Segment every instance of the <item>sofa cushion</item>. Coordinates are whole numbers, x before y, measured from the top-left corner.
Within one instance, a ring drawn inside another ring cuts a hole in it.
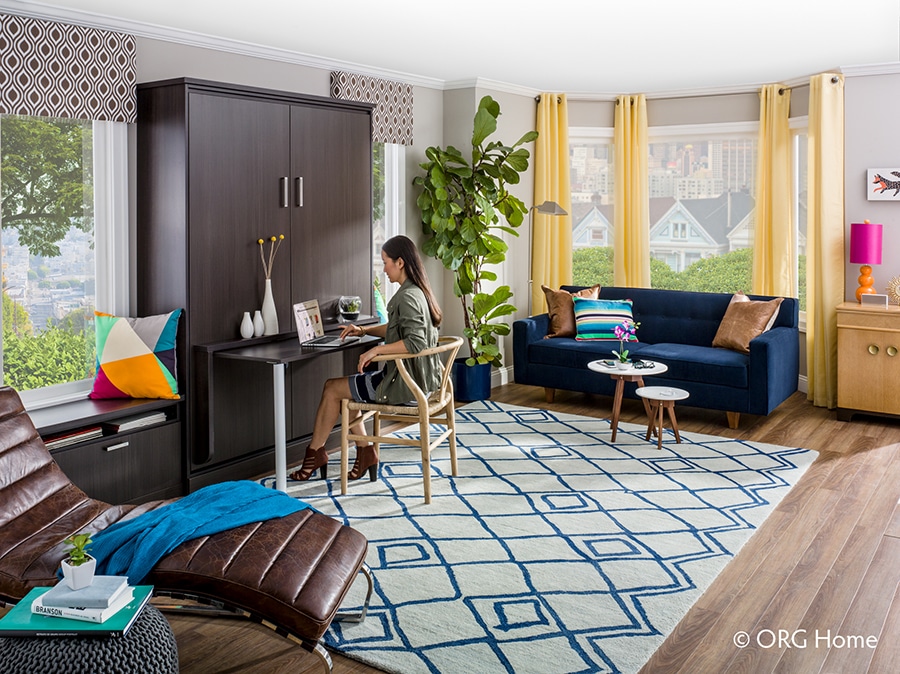
[[[730,387],[745,388],[749,386],[749,356],[737,351],[700,346],[670,343],[645,345],[640,352],[640,359],[663,362],[669,367],[665,377],[687,382],[712,383]]]
[[[528,359],[530,363],[568,368],[586,369],[589,362],[604,359],[613,359],[612,350],[617,350],[619,345],[618,340],[578,340],[570,338],[543,340],[530,343],[528,347]],[[629,345],[630,356],[638,357],[644,347],[649,345],[632,341]]]
[[[554,290],[542,284],[541,288],[544,293],[550,322],[546,338],[575,337],[576,331],[573,296],[597,300],[601,286],[597,285],[574,292],[570,292],[566,290]]]
[[[593,300],[573,297],[577,340],[615,340],[618,345],[618,340],[614,331],[616,327],[626,322],[634,323],[631,300]]]
[[[730,349],[744,353],[749,353],[749,343],[770,327],[783,299],[778,298],[768,301],[730,301],[712,344],[713,347]]]

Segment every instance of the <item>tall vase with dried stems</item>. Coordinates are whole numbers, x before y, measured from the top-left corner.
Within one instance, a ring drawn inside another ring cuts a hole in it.
[[[279,333],[279,327],[276,307],[272,290],[271,274],[276,253],[285,237],[283,234],[269,237],[270,247],[267,261],[264,249],[265,239],[258,239],[258,243],[265,276],[265,292],[261,311],[264,324],[264,335],[275,335]]]

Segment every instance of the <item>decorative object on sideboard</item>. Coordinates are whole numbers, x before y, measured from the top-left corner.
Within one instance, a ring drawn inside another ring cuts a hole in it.
[[[339,299],[337,305],[339,314],[339,318],[345,321],[353,321],[359,318],[361,303],[361,298],[356,295],[342,295]]]
[[[254,330],[253,321],[250,315],[250,312],[243,312],[243,316],[240,325],[240,334],[243,339],[247,339],[254,336]]]
[[[900,276],[895,276],[890,281],[885,289],[892,303],[900,305]]]
[[[77,590],[90,586],[93,580],[96,564],[96,560],[86,553],[86,548],[91,545],[92,541],[89,533],[80,533],[69,537],[63,542],[68,546],[67,555],[61,562],[61,567],[64,579],[68,586],[73,590]]]
[[[253,336],[258,337],[263,335],[265,330],[265,324],[260,310],[256,310],[254,314],[253,323]]]
[[[875,169],[868,169],[867,176],[867,200],[877,200],[900,201],[900,169],[896,168],[877,168]],[[868,189],[870,185],[872,189]]]
[[[270,246],[267,260],[264,249],[265,245],[265,239],[258,239],[259,250],[265,276],[265,292],[261,311],[265,327],[263,335],[277,335],[279,331],[277,312],[272,291],[271,276],[275,257],[279,248],[285,237],[283,233],[277,236],[273,235],[269,237]]]
[[[889,303],[888,300],[888,296],[884,294],[876,294],[863,294],[860,299],[862,305],[877,307],[887,309]]]
[[[859,286],[856,292],[856,300],[861,303],[861,295],[876,293],[873,287],[874,281],[871,275],[873,264],[880,265],[882,261],[882,224],[872,224],[868,219],[861,223],[851,223],[850,240],[850,264],[860,264]]]

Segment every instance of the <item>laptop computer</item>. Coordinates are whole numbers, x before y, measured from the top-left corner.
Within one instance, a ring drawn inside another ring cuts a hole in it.
[[[324,335],[299,343],[303,347],[336,347],[349,344],[359,340],[359,336],[347,336],[342,340],[339,334],[333,335]]]

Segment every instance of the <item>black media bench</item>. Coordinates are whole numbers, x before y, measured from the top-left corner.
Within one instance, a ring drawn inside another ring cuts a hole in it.
[[[28,411],[29,415],[44,440],[101,426],[103,436],[92,437],[50,450],[52,456],[74,483],[93,498],[111,503],[141,503],[151,500],[181,496],[186,494],[182,431],[183,400],[110,399],[100,400],[85,398]],[[123,419],[148,415],[163,412],[166,418],[148,426],[116,431],[116,426]]]

